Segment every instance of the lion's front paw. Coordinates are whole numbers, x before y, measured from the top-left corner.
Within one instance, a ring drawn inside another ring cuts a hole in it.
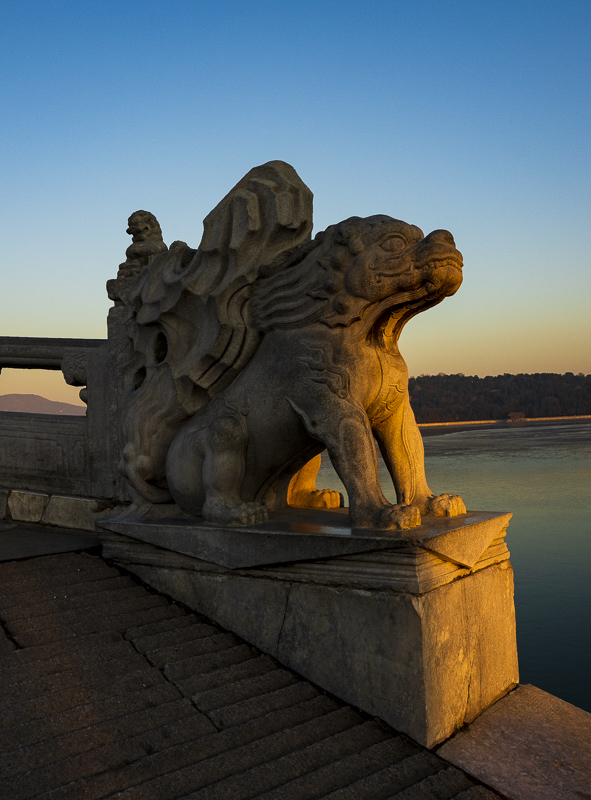
[[[383,510],[380,516],[380,523],[377,527],[381,529],[389,529],[404,530],[420,526],[421,522],[420,510],[415,506],[399,504]]]
[[[361,514],[357,513],[352,516],[352,526],[358,528],[370,528],[382,530],[404,530],[419,526],[421,522],[420,510],[415,506],[399,504],[377,509],[371,513]]]
[[[339,508],[342,504],[342,495],[336,491],[328,489],[323,489],[321,490],[315,490],[311,491],[306,499],[306,507],[311,508],[319,508],[324,509]]]
[[[456,495],[443,494],[428,499],[426,505],[426,514],[434,516],[446,516],[451,517],[460,515],[466,513],[466,507],[461,497]]]
[[[202,512],[203,517],[208,521],[234,525],[238,524],[245,525],[252,525],[268,521],[268,509],[263,505],[253,502],[241,503],[234,505],[228,504],[222,501],[206,501],[203,507]]]

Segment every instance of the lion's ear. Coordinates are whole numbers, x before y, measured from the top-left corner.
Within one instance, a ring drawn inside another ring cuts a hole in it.
[[[365,244],[362,238],[362,232],[359,223],[361,218],[353,217],[339,224],[334,239],[336,243],[346,247],[352,255],[358,255],[365,250]]]
[[[363,241],[360,236],[355,236],[347,241],[347,246],[352,255],[358,255],[365,250],[365,245]]]

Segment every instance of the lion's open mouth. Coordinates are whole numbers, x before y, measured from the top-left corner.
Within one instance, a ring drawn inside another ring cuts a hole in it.
[[[422,268],[421,272],[426,273],[428,276],[423,285],[426,290],[428,295],[441,294],[448,295],[456,292],[462,282],[462,262],[456,259],[448,258],[446,259],[429,262]]]
[[[421,284],[425,291],[426,295],[430,297],[439,296],[443,297],[452,295],[457,291],[461,284],[463,279],[462,270],[462,259],[457,257],[449,256],[443,258],[433,259],[426,262],[419,266],[415,266],[415,271],[420,277]]]

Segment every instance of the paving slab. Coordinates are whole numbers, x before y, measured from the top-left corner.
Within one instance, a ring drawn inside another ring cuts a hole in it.
[[[186,613],[181,616],[176,616],[145,624],[127,628],[124,635],[126,639],[133,640],[158,634],[162,632],[175,631],[183,628],[192,626],[195,622],[201,623],[204,619],[199,615]]]
[[[383,741],[389,734],[380,726],[372,722],[366,722],[338,733],[254,768],[208,787],[199,793],[200,798],[214,800],[245,800],[261,792],[284,784],[295,777],[307,774],[332,762],[339,761],[345,756],[366,749],[372,744]]]
[[[133,646],[128,642],[122,640],[106,644],[102,644],[96,647],[77,649],[50,658],[17,664],[0,669],[0,679],[4,686],[37,677],[93,664],[134,654]]]
[[[379,776],[381,790],[364,795],[373,800],[391,794],[393,761],[408,787],[432,774],[446,775],[453,768],[402,735],[342,704],[227,631],[140,585],[89,551],[38,556],[0,563],[0,797],[17,800],[97,800],[114,795],[120,800],[173,800],[186,796],[246,798],[270,793],[277,798],[321,798]],[[436,784],[434,798],[451,797],[445,784]],[[459,800],[481,800],[477,795]]]
[[[119,800],[175,800],[199,789],[215,785],[220,781],[305,748],[310,745],[330,738],[353,727],[360,727],[363,721],[349,709],[340,709],[318,719],[313,719],[286,730],[279,730],[271,735],[249,742],[243,746],[219,750],[223,740],[221,736],[207,748],[208,741],[201,742],[204,747],[192,755],[192,759],[185,767],[165,772],[155,779],[137,785],[121,794]],[[234,737],[228,737],[224,744],[231,745]],[[162,762],[162,758],[152,760]]]
[[[224,708],[236,703],[251,699],[258,698],[264,703],[267,694],[300,682],[297,676],[289,671],[278,668],[256,676],[246,678],[232,683],[228,682],[216,688],[192,694],[192,701],[203,711],[211,711],[217,709]]]
[[[76,730],[114,718],[121,717],[136,711],[168,703],[179,698],[180,694],[176,688],[168,683],[154,686],[120,695],[111,696],[98,702],[90,703],[50,715],[40,720],[36,720],[0,729],[0,752],[4,753]]]
[[[388,800],[395,797],[408,788],[441,771],[444,764],[430,752],[421,750],[387,767],[326,795],[326,800]]]
[[[174,781],[182,787],[203,769],[210,769],[210,774],[217,775],[216,770],[225,769],[224,775],[233,774],[232,770],[240,770],[244,764],[261,763],[270,754],[287,752],[301,741],[308,741],[310,736],[318,735],[318,731],[336,731],[360,722],[350,709],[342,709],[333,701],[326,697],[320,697],[308,703],[270,714],[231,730],[204,737],[197,744],[190,742],[149,756],[122,769],[64,787],[51,796],[51,800],[88,800],[127,790],[130,795],[140,798],[158,797],[158,792],[162,790],[162,780],[168,773],[174,773]]]
[[[146,668],[146,661],[138,654],[126,657],[80,667],[26,680],[19,681],[7,686],[0,680],[2,687],[0,695],[0,706],[8,705],[65,689],[71,689],[98,681],[111,679],[123,674],[140,672]]]
[[[206,623],[202,623],[194,619],[192,625],[142,636],[141,637],[125,635],[133,643],[135,648],[140,652],[145,653],[183,644],[197,640],[202,638],[219,634],[219,628],[213,625]]]
[[[60,597],[71,597],[92,594],[110,589],[119,589],[136,585],[136,581],[127,576],[121,576],[102,578],[77,582],[72,582],[70,574],[66,573],[63,576],[63,582],[51,581],[41,587],[32,588],[28,591],[17,592],[13,591],[9,594],[0,594],[0,615],[5,610],[17,605],[34,604],[42,597],[47,599],[48,595],[47,589],[52,588],[53,594],[49,593],[49,598],[56,599]]]
[[[5,631],[0,627],[0,655],[3,655],[7,653],[11,652],[16,649],[16,644],[7,636]]]
[[[176,684],[184,695],[193,695],[233,684],[238,681],[275,670],[279,668],[269,657],[262,655],[245,661],[225,667],[218,668],[206,673],[197,674],[185,679],[177,680]]]
[[[194,742],[201,737],[215,732],[215,727],[205,716],[193,715],[148,731],[137,736],[101,746],[77,755],[40,766],[27,772],[7,779],[1,784],[6,797],[12,800],[28,800],[63,785],[65,774],[70,782],[78,781],[102,773],[110,773],[122,768],[135,761],[139,761],[149,754],[163,751],[178,743]]]
[[[98,606],[109,604],[123,605],[131,600],[151,596],[142,585],[130,585],[120,588],[105,588],[100,585],[95,587],[95,592],[70,595],[67,589],[55,593],[43,602],[37,599],[31,602],[18,604],[5,608],[2,612],[3,619],[10,622],[55,614],[60,611],[74,611],[80,608],[84,614],[89,607],[94,612]],[[102,584],[102,581],[96,581],[95,584]]]
[[[6,778],[25,773],[38,766],[63,760],[73,755],[91,751],[108,743],[117,743],[180,721],[189,717],[196,717],[195,709],[188,700],[180,700],[146,709],[98,724],[92,724],[80,729],[50,738],[22,748],[3,753],[0,762],[0,778]],[[70,782],[68,772],[62,772],[62,780],[65,785]]]
[[[64,619],[64,614],[56,617],[54,626],[39,630],[23,631],[13,636],[22,647],[37,645],[94,632],[109,630],[116,630],[125,631],[129,625],[135,626],[152,622],[171,619],[185,613],[177,606],[164,602],[152,607],[113,615],[112,617],[99,616],[95,618],[85,619],[77,623]]]
[[[101,545],[100,540],[94,535],[78,532],[63,532],[57,529],[45,528],[38,528],[19,525],[0,529],[0,562],[17,560],[52,554],[94,549],[99,550]]]
[[[256,657],[251,646],[244,644],[240,644],[228,648],[166,664],[163,668],[165,674],[170,680],[176,681],[191,677],[196,674],[205,673],[215,669],[245,661]]]
[[[303,701],[310,699],[318,694],[318,690],[311,684],[305,681],[300,681],[287,687],[236,703],[209,711],[208,715],[220,730],[241,724],[248,720],[272,711],[291,706]]]
[[[91,553],[83,552],[71,552],[31,558],[31,559],[0,563],[0,573],[2,577],[2,585],[8,582],[26,580],[30,578],[40,581],[51,581],[55,579],[55,575],[69,575],[71,580],[75,581],[80,577],[89,573],[96,574],[104,577],[122,575],[121,571]],[[66,535],[72,535],[71,531]]]
[[[93,621],[110,623],[108,618],[130,612],[144,610],[159,606],[169,606],[166,598],[145,593],[144,596],[129,598],[123,601],[116,601],[98,602],[89,608],[58,609],[53,613],[10,621],[9,629],[15,637],[22,633],[45,630],[66,625],[74,626],[80,623],[90,626]]]
[[[473,722],[437,750],[441,756],[513,800],[570,800],[591,798],[591,714],[531,685],[523,685],[488,709]]]
[[[69,640],[53,642],[46,645],[21,649],[0,657],[0,670],[21,664],[48,659],[64,653],[69,653],[79,650],[124,641],[119,631],[105,631],[83,636],[73,637]]]
[[[257,800],[285,800],[286,796],[291,800],[306,800],[315,796],[323,796],[340,787],[345,783],[349,784],[418,752],[420,748],[404,736],[388,738],[361,751],[349,755],[260,795]]]
[[[107,702],[115,697],[164,683],[164,678],[158,670],[144,670],[139,676],[137,672],[130,675],[121,675],[110,679],[81,686],[75,689],[69,688],[55,692],[40,698],[39,697],[13,704],[2,709],[2,727],[17,726],[29,721],[40,720],[53,714],[79,707],[103,701]]]

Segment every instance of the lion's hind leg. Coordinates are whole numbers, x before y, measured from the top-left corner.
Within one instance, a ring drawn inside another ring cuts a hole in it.
[[[268,511],[265,506],[254,502],[243,502],[240,496],[240,492],[245,470],[245,459],[248,436],[244,418],[238,414],[231,411],[216,418],[204,432],[206,442],[202,476],[206,499],[202,511],[203,517],[209,521],[230,524],[240,524],[244,525],[260,523],[268,520]]]
[[[170,490],[178,506],[188,514],[202,516],[208,521],[229,524],[254,524],[268,520],[268,509],[257,503],[244,503],[239,495],[244,475],[247,434],[245,420],[241,415],[231,410],[226,409],[211,421],[210,415],[194,417],[178,435],[170,449],[167,461],[167,477]]]

